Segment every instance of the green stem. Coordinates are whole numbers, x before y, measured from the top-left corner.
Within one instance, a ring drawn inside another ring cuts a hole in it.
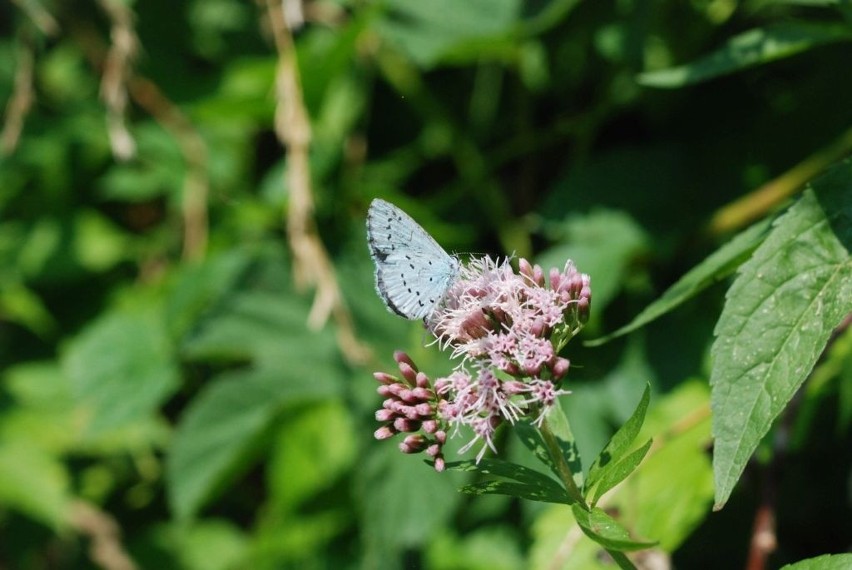
[[[580,490],[577,486],[570,467],[563,453],[556,436],[551,429],[547,417],[541,426],[540,431],[550,456],[558,472],[568,494],[571,499],[580,505],[586,510],[590,510]],[[562,413],[560,407],[557,413]]]

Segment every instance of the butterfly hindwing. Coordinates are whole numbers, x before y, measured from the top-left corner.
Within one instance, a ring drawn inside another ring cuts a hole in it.
[[[457,259],[447,254],[433,238],[409,216],[395,206],[385,201],[377,199],[371,203],[367,219],[368,238],[372,257],[376,265],[376,287],[380,296],[390,310],[408,319],[427,318],[444,296],[458,273],[459,263]]]

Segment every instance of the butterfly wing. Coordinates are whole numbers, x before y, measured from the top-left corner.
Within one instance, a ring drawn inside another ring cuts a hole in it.
[[[372,257],[376,265],[376,290],[390,310],[408,319],[426,318],[443,298],[458,273],[459,263],[457,259],[447,254],[433,238],[409,216],[395,206],[383,200],[375,199],[370,206],[367,218],[368,239]]]

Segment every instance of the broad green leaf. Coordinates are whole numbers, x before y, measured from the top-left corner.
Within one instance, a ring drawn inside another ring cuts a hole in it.
[[[256,289],[228,295],[206,313],[184,344],[184,353],[195,359],[213,361],[248,361],[254,364],[248,369],[223,374],[213,380],[210,386],[196,397],[181,419],[167,463],[168,496],[173,510],[180,519],[192,516],[237,473],[245,469],[260,436],[267,431],[286,405],[330,396],[337,391],[341,374],[336,343],[328,330],[315,333],[306,330],[307,304],[290,293],[268,293],[261,289],[267,285],[286,289],[287,279],[276,263],[266,264],[251,277]]]
[[[626,455],[642,426],[650,399],[650,385],[646,385],[643,395],[633,414],[619,429],[613,436],[590,467],[585,489],[587,494],[605,479],[616,484],[621,481],[616,474],[611,475],[607,472],[612,469],[622,470],[618,467],[620,460]],[[596,501],[607,489],[601,492],[595,492]]]
[[[387,12],[375,24],[378,31],[385,39],[398,46],[421,67],[430,67],[436,64],[444,54],[466,42],[498,35],[510,31],[518,19],[521,3],[517,0],[473,0],[459,4],[450,0],[434,0],[428,3],[409,2],[405,0],[387,0],[385,4]]]
[[[579,505],[575,504],[571,507],[575,518],[585,534],[606,549],[622,552],[628,552],[653,547],[656,542],[637,541],[632,539],[627,530],[600,508],[593,508],[588,512]]]
[[[712,349],[713,367],[711,374],[714,446],[714,467],[717,509],[724,505],[757,444],[809,374],[835,328],[852,307],[852,161],[845,161],[814,181],[798,202],[775,223],[768,237],[740,269],[737,278],[728,292],[725,307],[715,330],[716,340]]]
[[[765,237],[770,225],[770,220],[766,220],[752,226],[736,236],[684,275],[659,298],[648,306],[628,324],[604,337],[584,342],[590,346],[597,346],[640,328],[697,295],[702,291],[733,273],[751,254]]]
[[[697,83],[723,75],[783,58],[788,57],[827,43],[852,40],[852,33],[848,26],[829,24],[815,24],[800,22],[787,22],[760,28],[753,29],[730,39],[724,47],[689,64],[673,68],[642,73],[636,78],[639,83],[650,87],[675,88]]]
[[[37,294],[20,282],[16,281],[0,285],[0,312],[5,320],[21,324],[40,336],[47,337],[57,328],[57,324],[47,308]]]
[[[464,496],[455,490],[466,478],[467,474],[454,471],[436,472],[422,461],[412,457],[403,457],[392,445],[378,446],[364,459],[361,467],[356,471],[358,495],[363,502],[360,525],[366,549],[361,561],[365,568],[381,568],[388,560],[392,560],[405,548],[422,546],[433,533],[450,525],[450,521]]]
[[[602,496],[608,491],[620,483],[633,473],[645,457],[651,446],[652,440],[649,439],[643,446],[627,454],[624,458],[617,461],[607,468],[601,469],[599,477],[590,501],[592,506],[596,505]]]
[[[642,228],[625,212],[598,210],[583,216],[572,215],[563,223],[548,231],[551,238],[560,241],[557,245],[543,252],[536,258],[536,262],[544,268],[545,275],[552,266],[561,271],[568,259],[572,260],[579,271],[591,275],[594,300],[592,306],[597,310],[604,308],[617,293],[622,285],[630,263],[648,249],[648,239]]]
[[[490,525],[459,535],[449,528],[438,533],[430,542],[424,555],[423,567],[435,570],[450,570],[463,568],[467,570],[519,570],[527,567],[522,551],[521,543],[525,538],[511,523],[497,527]]]
[[[245,470],[261,435],[266,431],[285,405],[329,395],[334,391],[335,372],[326,365],[315,365],[313,375],[291,376],[289,371],[266,368],[222,374],[192,402],[179,423],[166,465],[167,492],[171,508],[177,517],[183,519],[193,516],[209,498],[224,487],[236,474]]]
[[[185,570],[228,570],[240,566],[244,563],[249,547],[247,537],[237,525],[225,520],[201,520],[187,527],[181,526],[175,545],[178,549],[179,558]]]
[[[330,400],[302,410],[294,417],[286,419],[278,429],[267,472],[269,483],[271,503],[285,513],[296,510],[302,502],[308,501],[320,492],[329,488],[352,464],[356,457],[357,448],[356,441],[360,432],[354,426],[350,411],[340,401]]]
[[[781,570],[848,570],[852,565],[852,554],[833,554],[824,555],[790,564],[783,566]]]
[[[76,401],[89,414],[88,433],[94,435],[99,435],[144,419],[157,412],[158,408],[178,387],[179,373],[163,323],[156,312],[147,313],[113,310],[92,323],[70,343],[62,361],[64,371],[70,381]]]
[[[24,440],[7,441],[0,444],[0,504],[4,509],[13,509],[31,518],[57,530],[66,526],[71,498],[69,476],[62,461]]]
[[[180,337],[190,331],[205,311],[209,311],[214,304],[235,288],[240,278],[244,276],[249,265],[255,256],[249,251],[239,248],[223,254],[209,257],[200,264],[187,266],[178,274],[167,296],[165,306],[165,314],[170,333],[176,337]]]

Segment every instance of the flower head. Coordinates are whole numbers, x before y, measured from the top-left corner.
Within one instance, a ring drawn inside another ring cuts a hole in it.
[[[569,392],[560,387],[568,371],[569,361],[557,355],[588,319],[591,299],[590,276],[578,272],[569,260],[561,271],[551,268],[546,281],[544,270],[520,258],[518,273],[513,271],[508,259],[499,261],[483,256],[460,268],[459,276],[440,305],[426,320],[426,325],[442,348],[449,348],[459,363],[451,375],[438,379],[429,388],[408,357],[401,353],[395,355],[406,384],[392,389],[386,382],[379,391],[390,396],[376,419],[389,423],[375,433],[377,438],[389,437],[395,432],[416,431],[428,421],[442,437],[406,438],[401,447],[406,453],[432,449],[436,468],[443,469],[443,456],[439,453],[448,432],[458,433],[461,426],[468,426],[475,436],[460,452],[465,452],[478,442],[483,444],[477,456],[477,462],[488,448],[494,450],[493,435],[500,424],[530,418],[539,426],[558,397]],[[376,378],[383,383],[392,377],[377,372]],[[412,393],[420,387],[419,400]]]

